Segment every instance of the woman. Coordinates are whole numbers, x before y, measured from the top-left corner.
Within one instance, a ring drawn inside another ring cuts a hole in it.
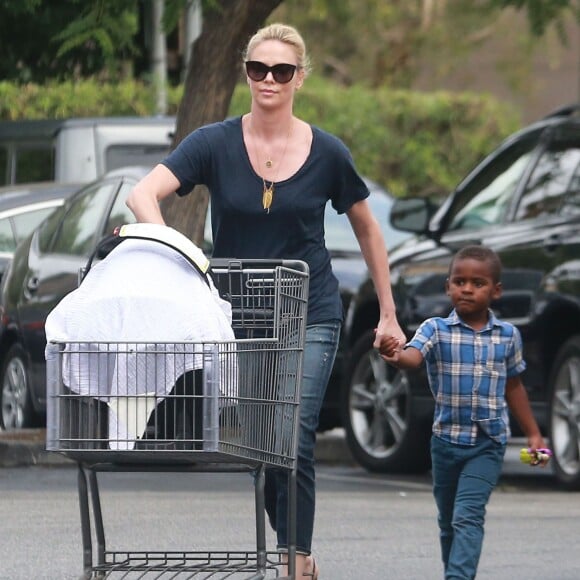
[[[310,69],[303,40],[295,28],[280,24],[272,24],[260,30],[250,39],[244,55],[245,68],[252,99],[250,113],[203,127],[193,132],[160,164],[155,167],[132,191],[127,202],[139,222],[164,223],[158,203],[173,192],[184,196],[197,184],[205,184],[210,191],[214,257],[302,259],[308,263],[310,270],[309,299],[301,403],[297,479],[297,551],[296,574],[318,578],[318,570],[311,551],[315,504],[314,450],[319,413],[335,357],[343,314],[337,281],[331,270],[330,257],[324,245],[324,211],[328,199],[339,213],[346,212],[374,281],[380,307],[375,343],[378,348],[383,335],[393,335],[404,342],[405,338],[397,322],[391,291],[386,247],[379,227],[367,204],[368,189],[356,171],[350,152],[339,139],[293,116],[294,93],[301,88]],[[266,485],[266,505],[270,521],[277,534],[279,550],[286,548],[287,477],[273,470],[268,470]]]

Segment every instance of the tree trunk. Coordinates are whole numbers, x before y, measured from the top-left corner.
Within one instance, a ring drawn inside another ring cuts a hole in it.
[[[174,146],[197,127],[212,122],[223,120],[227,115],[232,95],[241,74],[241,54],[248,40],[263,24],[272,11],[281,4],[283,0],[222,0],[219,5],[204,11],[202,33],[193,45],[193,51],[184,87],[184,93],[178,112]],[[165,222],[199,244],[202,240],[208,201],[207,188],[198,186],[188,195],[183,198],[173,195],[165,199],[161,207]]]

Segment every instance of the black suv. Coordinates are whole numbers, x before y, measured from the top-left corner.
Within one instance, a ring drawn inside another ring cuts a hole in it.
[[[499,148],[478,165],[437,210],[427,199],[409,198],[396,201],[391,211],[391,224],[416,235],[391,252],[391,276],[399,320],[409,338],[426,317],[445,315],[452,309],[443,288],[451,255],[463,245],[481,243],[498,251],[504,266],[502,298],[492,306],[501,319],[514,323],[521,331],[527,368],[523,377],[537,419],[554,452],[553,466],[559,481],[571,488],[580,487],[580,120],[580,103],[557,111],[508,138]],[[372,327],[361,328],[357,313],[377,309],[376,297],[369,279],[352,299],[345,334],[351,338],[350,364],[343,390],[344,425],[351,450],[362,465],[372,471],[415,471],[429,468],[428,447],[433,405],[424,370],[406,374],[388,367],[372,349]]]

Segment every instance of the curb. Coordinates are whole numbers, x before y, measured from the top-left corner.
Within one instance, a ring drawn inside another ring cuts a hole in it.
[[[45,447],[46,435],[46,429],[26,429],[17,431],[0,431],[0,468],[22,467],[34,465],[53,466],[68,466],[75,465],[73,461],[60,453],[46,451]],[[355,463],[346,443],[344,433],[340,428],[335,430],[318,434],[315,450],[316,463],[354,465]]]
[[[346,441],[344,430],[340,428],[333,429],[335,430],[317,434],[315,450],[315,459],[317,463],[348,465],[357,465],[356,461],[352,455]]]
[[[26,429],[17,431],[0,431],[0,467],[18,467],[34,465],[72,465],[72,461],[59,453],[47,452],[45,448],[46,430],[42,429]]]

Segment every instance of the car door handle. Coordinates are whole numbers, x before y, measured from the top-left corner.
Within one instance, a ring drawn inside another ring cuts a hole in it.
[[[544,250],[547,252],[552,253],[556,251],[561,244],[561,237],[558,235],[551,235],[546,238],[544,244]]]
[[[35,276],[28,279],[26,285],[27,290],[32,293],[36,291],[37,290],[39,285],[39,281],[38,277]]]

